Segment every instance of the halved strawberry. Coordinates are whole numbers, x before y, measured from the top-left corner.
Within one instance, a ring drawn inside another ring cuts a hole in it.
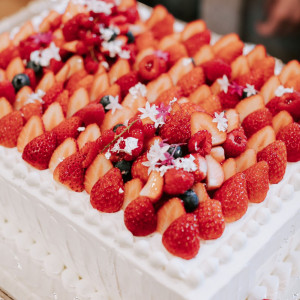
[[[146,236],[154,232],[156,228],[157,224],[157,218],[153,204],[148,197],[138,197],[138,198],[129,203],[124,212],[124,221],[125,225],[130,232],[135,236]]]
[[[265,46],[261,45],[256,45],[253,50],[252,50],[246,55],[250,67],[253,66],[254,62],[255,62],[266,57],[267,55],[266,49]]]
[[[163,192],[163,186],[164,182],[163,178],[158,171],[152,171],[150,174],[150,175],[147,182],[144,186],[140,193],[140,196],[144,196],[150,198],[152,202],[155,202],[159,200]]]
[[[133,163],[131,169],[131,174],[133,178],[138,178],[144,183],[146,183],[148,180],[149,176],[148,171],[148,167],[144,166],[143,163],[148,161],[147,154],[148,153],[144,153],[144,154],[138,157]]]
[[[6,48],[2,48],[4,49],[0,52],[0,68],[5,70],[9,64],[12,60],[20,55],[18,48],[12,45]]]
[[[57,144],[56,134],[53,132],[45,132],[45,133],[35,138],[28,143],[25,147],[23,152],[22,157],[25,161],[37,169],[43,170],[48,168],[49,162],[53,153],[56,148]]]
[[[19,74],[24,73],[25,69],[22,59],[20,57],[16,57],[10,62],[6,69],[6,77],[11,83],[13,79],[17,74]]]
[[[247,185],[247,189],[249,201],[255,203],[259,203],[263,201],[265,199],[269,189],[269,167],[267,162],[265,161],[261,161],[242,172],[245,174],[246,178]]]
[[[151,28],[151,30],[153,33],[154,38],[159,39],[163,38],[163,37],[173,33],[174,19],[173,15],[172,15],[168,13],[164,18],[156,22]]]
[[[198,104],[202,103],[203,100],[212,95],[211,91],[209,86],[205,84],[204,84],[199,87],[191,94],[190,93],[189,100],[190,102]]]
[[[214,57],[214,53],[212,49],[213,49],[211,45],[203,45],[197,52],[194,56],[193,58],[196,66],[200,66],[204,63],[213,59]]]
[[[190,57],[194,56],[197,52],[203,45],[208,44],[210,43],[211,35],[211,34],[210,30],[206,29],[206,30],[199,32],[191,36],[183,42],[183,43],[187,50],[188,54]]]
[[[223,170],[224,174],[224,181],[225,181],[237,173],[237,171],[236,160],[234,158],[230,158],[226,160],[225,160],[222,165]]]
[[[16,97],[15,90],[11,82],[6,80],[2,81],[1,79],[0,86],[0,97],[3,97],[7,99],[11,105],[13,105],[15,101]]]
[[[25,122],[27,122],[31,117],[35,115],[41,117],[42,115],[42,104],[38,101],[33,102],[35,103],[29,103],[23,106],[20,110],[23,116]]]
[[[101,94],[106,91],[109,87],[109,80],[108,76],[106,72],[105,72],[97,75],[96,74],[90,91],[90,97],[91,101],[93,101],[99,99]],[[106,93],[114,96],[116,96],[110,93]],[[120,89],[118,85],[116,85],[119,89]],[[119,92],[118,93],[119,95]]]
[[[46,72],[38,84],[36,88],[36,91],[41,90],[45,92],[46,92],[55,84],[56,80],[53,72],[51,71],[47,72]]]
[[[25,147],[30,141],[44,133],[44,127],[42,119],[38,116],[32,116],[25,125],[22,129],[18,137],[17,144],[17,148],[19,152],[23,152],[23,151]]]
[[[52,131],[56,134],[57,138],[57,143],[58,145],[62,143],[66,138],[71,137],[75,138],[76,139],[79,134],[78,128],[82,125],[82,121],[79,117],[75,116],[65,120],[55,127]]]
[[[9,101],[4,97],[0,97],[0,119],[5,116],[12,112],[13,110],[13,108]]]
[[[294,122],[288,125],[279,131],[276,137],[278,139],[276,140],[281,140],[285,143],[287,152],[287,161],[290,162],[296,162],[300,160],[300,126],[299,124]]]
[[[268,109],[267,108],[263,108],[258,110],[257,110],[248,115],[243,121],[242,123],[242,127],[244,128],[245,133],[248,138],[250,137],[256,132],[266,126],[268,126],[272,124],[272,115]]]
[[[217,239],[223,234],[225,227],[225,220],[222,211],[222,207],[220,201],[219,201],[213,199],[201,202],[196,212],[197,217],[199,225],[199,229],[200,237],[205,240]]]
[[[187,51],[185,47],[182,43],[177,42],[172,45],[166,48],[165,51],[166,52],[169,54],[169,65],[172,66],[173,66],[181,59],[188,56],[188,55]]]
[[[275,97],[275,92],[276,90],[281,84],[279,80],[278,76],[272,76],[265,82],[260,91],[264,99],[265,104],[269,102],[271,99]]]
[[[231,79],[234,80],[238,77],[239,77],[250,72],[250,68],[246,57],[242,55],[238,57],[231,63]]]
[[[256,151],[256,150],[249,148],[251,149],[247,149],[237,157],[235,158],[236,166],[236,172],[241,172],[255,164],[257,162]]]
[[[158,210],[157,215],[157,229],[156,229],[159,233],[163,234],[164,232],[172,222],[178,218],[182,215],[186,213],[184,207],[182,200],[176,197],[169,200]]]
[[[105,175],[99,179],[93,187],[91,191],[90,201],[92,206],[96,209],[103,212],[110,213],[116,212],[120,210],[123,204],[124,200],[124,186],[121,171],[117,168],[111,168]]]
[[[286,147],[283,141],[279,140],[277,140],[269,145],[265,148],[259,152],[257,154],[257,158],[258,162],[263,160],[267,162],[269,166],[269,180],[271,184],[275,184],[281,181],[285,173],[287,162],[287,154]]]
[[[68,118],[72,116],[77,112],[86,106],[90,102],[88,93],[86,89],[84,88],[80,88],[76,90],[70,98],[68,103],[67,116]]]
[[[197,67],[192,70],[180,78],[177,84],[182,90],[183,96],[188,96],[198,88],[198,86],[202,85],[205,81],[205,76],[202,68],[201,67]]]
[[[221,59],[230,64],[233,61],[239,56],[242,55],[244,44],[242,41],[238,40],[236,40],[227,45],[223,47],[218,51],[215,52],[215,56]]]
[[[140,192],[142,189],[144,184],[143,183],[139,178],[135,178],[125,183],[124,188],[124,202],[122,208],[125,209],[129,203],[139,197]]]
[[[253,85],[258,92],[264,84],[265,83],[264,78],[264,71],[261,69],[254,69],[256,70],[252,70],[249,72],[240,76],[237,78],[236,79],[237,84],[241,85],[242,86],[246,86],[246,84]]]
[[[83,121],[86,127],[87,126],[90,124],[96,123],[99,127],[101,126],[105,115],[105,112],[102,104],[100,103],[91,103],[85,106],[75,113],[75,116],[79,116]]]
[[[213,122],[213,117],[210,115],[206,113],[202,112],[194,112],[191,117],[191,122],[190,120],[191,126],[191,134],[194,134],[200,130],[206,130],[211,133],[212,137],[212,145],[215,146],[222,144],[226,139],[227,134],[225,133],[227,132],[220,131],[217,127],[217,123]]]
[[[96,182],[106,174],[109,170],[113,168],[113,166],[110,160],[106,159],[105,155],[103,154],[98,154],[98,155],[90,165],[86,171],[84,182],[84,186],[86,191],[90,194],[93,187]]]
[[[214,159],[220,163],[222,163],[225,159],[225,152],[223,147],[221,146],[216,146],[218,147],[213,147],[210,153],[210,154]]]
[[[231,66],[222,60],[217,58],[218,59],[215,59],[205,62],[202,66],[205,76],[209,83],[211,83],[215,81],[217,79],[223,77],[223,75],[226,75],[230,80],[231,76]]]
[[[53,103],[49,105],[42,117],[42,118],[45,128],[46,131],[50,131],[63,121],[64,121],[64,114],[61,105],[57,102],[53,102]]]
[[[196,164],[197,168],[197,170],[190,173],[192,173],[194,177],[194,182],[200,182],[207,177],[207,163],[205,158],[199,154],[198,153],[194,153],[186,156],[186,158],[188,158],[192,155],[195,158],[194,163]]]
[[[283,110],[284,111],[281,111],[274,116],[272,120],[272,126],[276,134],[282,129],[286,126],[294,122],[292,117],[287,111]]]
[[[272,127],[270,126],[266,126],[264,127],[252,135],[248,140],[247,145],[247,149],[252,148],[250,149],[254,149],[257,152],[261,150],[270,144],[275,141],[276,137],[275,133]]]
[[[51,172],[55,172],[54,171],[59,164],[65,159],[78,151],[78,146],[76,140],[73,138],[68,138],[56,148],[51,157],[49,164],[49,168]]]
[[[243,121],[248,115],[257,110],[265,108],[264,101],[261,95],[255,95],[250,97],[249,97],[242,100],[237,104],[235,108],[238,113],[239,113],[240,117],[240,121],[243,122]]]
[[[46,93],[46,94],[43,98],[43,107],[45,111],[49,106],[51,104],[55,101],[59,94],[62,93],[63,89],[63,83],[59,82],[57,83],[56,83],[50,88],[49,89]]]
[[[171,223],[171,224],[165,231],[162,238],[162,242],[166,249],[172,254],[176,256],[180,257],[184,259],[191,259],[196,256],[200,248],[199,227],[196,216],[193,214],[184,214]]]
[[[0,119],[0,145],[4,146],[5,147],[12,148],[16,146],[18,137],[22,129],[23,125],[23,120],[22,115],[20,111],[13,111]]]
[[[80,133],[77,139],[79,149],[82,149],[87,142],[96,141],[101,135],[101,133],[98,125],[94,123],[88,125],[83,132]]]
[[[198,182],[193,185],[192,189],[196,194],[198,198],[199,202],[200,203],[205,201],[210,200],[210,198],[208,194],[206,189],[206,185],[203,183]]]
[[[300,73],[300,65],[298,61],[296,60],[292,60],[283,67],[280,74],[279,75],[279,79],[282,84],[283,84],[287,83],[290,79],[299,75]]]
[[[191,58],[185,57],[181,57],[183,58],[178,59],[178,61],[172,66],[168,72],[169,75],[172,81],[173,85],[177,85],[178,81],[185,75],[193,70],[194,66],[192,62]]]
[[[119,78],[126,74],[130,72],[130,65],[127,59],[123,59],[119,58],[115,64],[113,64],[109,71],[108,75],[109,77],[110,85],[114,84]]]
[[[267,57],[261,59],[254,62],[251,69],[255,71],[256,70],[261,70],[263,73],[263,81],[265,82],[273,75],[274,75],[275,62],[275,58],[271,56],[267,56]]]
[[[82,79],[87,76],[87,72],[83,69],[80,70],[76,72],[71,76],[70,77],[67,83],[66,88],[69,92],[71,96],[78,88],[78,82]]]
[[[212,190],[217,188],[221,186],[224,181],[224,173],[222,167],[219,162],[214,159],[211,155],[206,155],[205,160],[206,158],[207,166],[207,175],[206,180],[207,190]]]
[[[159,76],[159,77],[152,81],[147,84],[147,94],[146,96],[149,102],[152,103],[155,101],[162,92],[168,89],[173,85],[170,76],[167,74],[163,74]]]
[[[55,169],[53,175],[54,180],[64,185],[71,190],[75,191],[76,192],[82,192],[84,189],[83,183],[84,179],[84,171],[85,171],[82,165],[83,156],[78,152],[77,152],[65,158],[62,162],[61,161]]]
[[[226,180],[220,188],[214,195],[214,199],[221,201],[223,215],[224,215],[226,222],[231,222],[235,221],[239,219],[246,213],[248,206],[248,196],[247,191],[246,178],[243,173],[238,173],[227,180]]]
[[[228,124],[227,131],[230,132],[233,130],[238,128],[239,126],[239,116],[238,112],[234,109],[229,109],[225,111],[225,115],[228,121]]]

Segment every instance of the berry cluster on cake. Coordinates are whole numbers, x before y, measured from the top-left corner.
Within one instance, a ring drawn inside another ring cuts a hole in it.
[[[299,216],[300,206],[296,200],[300,182],[299,168],[300,152],[300,63],[292,60],[278,73],[274,73],[276,60],[267,54],[264,46],[258,45],[245,55],[244,44],[236,34],[228,34],[212,44],[211,33],[202,20],[189,22],[181,32],[174,31],[174,17],[161,5],[156,6],[147,20],[141,20],[136,2],[132,0],[114,1],[83,0],[70,2],[63,13],[52,10],[36,28],[30,20],[13,36],[7,33],[0,35],[0,141],[3,165],[1,184],[7,192],[2,198],[4,208],[17,206],[21,198],[28,207],[46,207],[37,218],[41,229],[32,233],[32,240],[45,242],[43,247],[60,258],[64,264],[84,278],[89,279],[95,289],[104,286],[112,299],[140,299],[141,291],[125,291],[135,283],[124,278],[132,265],[139,264],[145,279],[138,277],[142,288],[147,282],[150,288],[159,287],[149,295],[149,299],[199,299],[199,289],[212,289],[209,281],[201,287],[200,283],[203,276],[200,265],[206,260],[205,275],[212,275],[218,264],[227,261],[233,250],[240,250],[246,236],[251,236],[258,226],[267,223],[270,212],[279,212],[282,200],[291,199],[293,204],[285,203],[285,213],[273,215],[272,222],[279,218],[282,222],[267,231],[274,240],[277,230],[283,234]],[[115,257],[110,268],[101,262],[97,272],[87,271],[88,260],[79,266],[75,261],[91,252],[90,259],[99,260],[98,247],[109,256]],[[18,210],[8,209],[10,219],[19,220],[29,233],[34,227]],[[220,293],[225,285],[224,278],[202,299],[220,299]],[[79,227],[62,238],[63,247],[55,247],[55,229],[67,233],[70,225]],[[76,230],[88,240],[86,244],[95,248],[84,253],[81,237],[76,238]],[[66,215],[67,222],[57,228],[52,221],[53,214],[55,219]],[[246,269],[240,265],[237,270],[232,265],[229,280]],[[248,296],[251,282],[246,284],[236,299]],[[134,243],[140,259],[132,263],[135,252],[130,248]],[[154,280],[156,270],[150,269],[147,262],[164,274]],[[70,215],[59,207],[59,202],[70,206]],[[84,214],[84,220],[94,228],[89,228],[77,214]],[[69,249],[70,245],[81,248],[81,253]],[[106,272],[113,273],[107,281],[102,279]],[[228,286],[231,291],[237,287],[234,280]],[[95,228],[105,234],[96,238]],[[148,259],[150,248],[156,255]],[[114,264],[128,266],[117,270]],[[15,204],[8,204],[8,195]],[[110,291],[111,286],[119,291]],[[109,235],[114,241],[107,241]],[[217,251],[219,256],[211,255]]]

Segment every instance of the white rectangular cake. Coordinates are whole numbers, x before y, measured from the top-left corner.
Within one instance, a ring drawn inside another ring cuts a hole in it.
[[[292,299],[291,294],[299,292],[300,256],[300,162],[288,162],[283,180],[276,184],[272,184],[264,201],[260,203],[249,203],[247,213],[237,221],[226,224],[225,230],[221,237],[215,240],[201,240],[199,253],[189,261],[171,254],[163,246],[161,233],[155,232],[148,236],[142,237],[134,236],[124,225],[124,210],[109,214],[98,211],[91,206],[89,194],[85,191],[77,193],[53,180],[53,173],[48,169],[40,171],[25,162],[17,148],[11,149],[0,146],[0,286],[15,299],[90,300],[209,300],[231,300]],[[140,5],[139,10],[143,19],[150,17],[150,10]],[[60,4],[53,7],[62,13],[66,4]],[[42,16],[33,19],[36,27],[41,22]],[[181,31],[184,24],[177,22],[174,27]]]

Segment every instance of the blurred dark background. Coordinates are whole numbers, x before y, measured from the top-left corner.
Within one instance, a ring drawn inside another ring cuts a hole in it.
[[[232,32],[238,33],[243,41],[246,42],[265,45],[269,54],[281,59],[285,62],[294,59],[300,60],[300,30],[295,30],[291,33],[282,35],[275,34],[271,36],[263,36],[257,32],[257,24],[266,19],[266,3],[270,4],[273,0],[183,0],[142,0],[140,1],[152,7],[158,4],[166,6],[171,13],[177,18],[186,21],[191,21],[200,18],[204,19],[211,30],[220,34],[226,34]],[[294,1],[292,0],[281,0],[284,1]],[[295,7],[295,9],[299,9],[300,7]],[[282,27],[286,25],[283,22]],[[300,18],[300,10],[299,12],[299,20]]]

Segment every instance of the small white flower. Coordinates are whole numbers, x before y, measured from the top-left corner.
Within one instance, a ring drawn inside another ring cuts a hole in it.
[[[109,160],[111,156],[110,150],[109,152],[108,150],[105,154],[105,158]]]
[[[257,92],[254,85],[251,85],[247,83],[246,86],[243,91],[245,92],[247,97],[249,97],[253,95],[257,94]]]
[[[129,89],[129,93],[134,97],[132,98],[136,98],[140,96],[145,97],[147,93],[147,89],[145,85],[140,82],[138,83],[134,86]]]
[[[228,121],[226,117],[225,118],[225,114],[224,111],[219,114],[216,112],[214,113],[214,117],[213,122],[217,123],[217,127],[219,131],[226,132],[228,127]]]
[[[169,105],[171,105],[179,100],[175,97],[170,101]],[[170,109],[171,111],[171,108]]]
[[[154,125],[155,128],[159,128],[157,127],[161,126],[165,124],[164,117],[162,116],[158,118],[156,118]]]
[[[138,140],[137,138],[129,137],[125,139],[125,145],[124,152],[130,155],[132,155],[132,151],[136,149],[137,147],[138,149]]]
[[[59,52],[60,52],[60,48],[56,47],[55,43],[53,42],[51,42],[51,43],[48,48],[47,48],[43,50],[37,50],[32,52],[30,56],[30,60],[42,66],[42,67],[46,67],[49,66],[51,59],[54,59],[60,61],[61,59]]]
[[[280,97],[284,95],[286,93],[293,93],[294,91],[294,89],[292,88],[286,88],[282,85],[280,85],[280,87],[279,85],[275,91],[275,96]]]
[[[182,62],[183,66],[187,66],[192,63],[193,59],[192,61],[192,58],[184,58]]]
[[[102,61],[100,64],[107,70],[109,69],[109,65],[106,61]]]
[[[26,104],[31,103],[35,103],[33,102],[38,101],[43,104],[44,102],[42,98],[44,97],[46,93],[43,90],[39,89],[38,89],[36,93],[29,94],[27,97],[27,99],[25,103]]]
[[[113,58],[117,56],[118,55],[122,52],[122,48],[123,42],[122,40],[116,40],[118,39],[108,42],[106,41],[102,42],[102,45],[105,50],[109,52],[109,56]]]
[[[129,50],[123,50],[119,52],[119,57],[123,59],[130,59],[131,55]]]
[[[89,11],[92,11],[96,13],[103,13],[106,15],[110,15],[112,11],[111,10],[113,6],[113,4],[112,3],[108,3],[104,1],[94,0],[90,0],[85,2]]]
[[[121,194],[124,193],[124,190],[121,188],[120,187],[118,191],[120,195]]]
[[[108,42],[114,35],[115,34],[119,34],[120,32],[119,28],[117,27],[111,26],[107,28],[101,27],[100,30],[101,38],[104,40]]]
[[[77,131],[81,132],[85,131],[85,127],[78,127]]]
[[[152,105],[152,107],[149,102],[147,102],[145,108],[139,108],[138,111],[139,111],[143,114],[140,115],[140,119],[144,119],[149,118],[154,122],[156,122],[156,116],[158,113],[157,108],[156,110],[156,105]]]
[[[193,155],[191,155],[187,158],[178,158],[174,160],[174,163],[175,167],[179,169],[179,168],[184,170],[188,172],[193,172],[197,170],[197,166],[194,162],[195,158]]]
[[[222,92],[223,90],[225,94],[226,93],[228,92],[228,88],[230,84],[227,76],[225,75],[222,76],[224,77],[217,79],[218,84],[219,84]]]
[[[104,107],[108,110],[112,110],[112,114],[114,114],[117,109],[123,109],[123,107],[119,102],[119,96],[114,97],[110,95],[109,94],[109,99],[110,103]]]
[[[170,169],[174,168],[174,166],[172,165],[165,165],[161,166],[158,168],[155,169],[160,172],[160,176],[163,177],[166,172]]]

